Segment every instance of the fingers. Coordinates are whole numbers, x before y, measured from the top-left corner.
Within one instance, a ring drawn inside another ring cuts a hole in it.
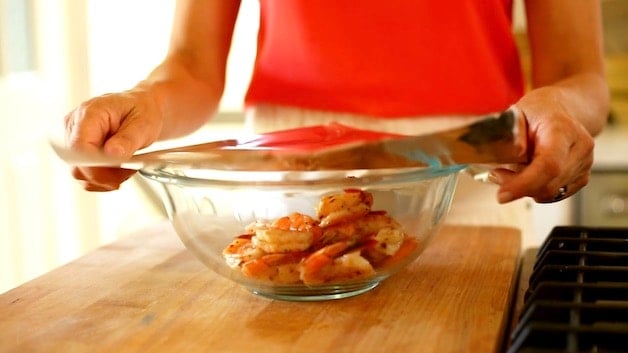
[[[161,117],[152,100],[141,93],[128,91],[121,93],[105,95],[91,99],[83,103],[65,117],[66,135],[66,140],[71,147],[81,149],[104,149],[105,153],[117,156],[129,156],[138,149],[145,147],[155,141],[161,129]]]
[[[92,152],[101,151],[109,155],[122,158],[129,157],[137,150],[149,145],[156,140],[162,126],[162,118],[152,98],[146,96],[146,92],[127,92],[105,95],[91,99],[83,103],[65,117],[66,143],[72,148]],[[132,176],[136,172],[117,168],[99,168],[73,167],[72,172],[73,177],[81,182],[84,188],[89,191],[106,191],[119,189],[120,184]]]
[[[136,171],[124,169],[116,168],[92,167],[87,168],[85,167],[74,167],[72,170],[72,175],[76,180],[80,181],[84,189],[88,191],[111,191],[119,189],[120,185],[134,175]]]
[[[103,146],[103,150],[106,154],[119,157],[129,157],[136,151],[149,145],[156,140],[157,136],[156,130],[149,120],[145,118],[134,110],[127,115],[113,135],[106,140]]]
[[[493,170],[492,175],[500,186],[498,193],[498,202],[504,203],[528,196],[540,203],[546,203],[559,201],[574,194],[588,183],[593,162],[593,141],[590,135],[576,128],[570,129],[557,129],[558,125],[544,127],[536,131],[534,138],[535,144],[531,163],[518,173],[503,169]]]
[[[560,183],[559,179],[554,180],[545,176],[533,176],[532,180],[521,173],[502,169],[496,169],[491,172],[491,179],[501,186],[498,192],[498,201],[501,203],[506,203],[525,196],[532,197],[537,203],[548,203],[560,201],[571,196],[588,184],[590,172],[586,172],[575,178],[573,182]],[[547,181],[540,187],[533,188],[525,186],[537,181]],[[523,183],[523,187],[515,185]]]

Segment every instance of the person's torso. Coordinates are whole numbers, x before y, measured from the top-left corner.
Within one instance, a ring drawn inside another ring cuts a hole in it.
[[[518,55],[511,29],[512,0],[426,0],[420,1],[340,0],[292,1],[260,0],[261,15],[258,52],[253,75],[245,100],[246,105],[273,104],[384,117],[459,114],[480,114],[502,110],[515,102],[523,94],[523,82]]]

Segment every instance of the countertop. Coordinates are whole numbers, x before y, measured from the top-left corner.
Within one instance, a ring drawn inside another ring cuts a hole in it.
[[[405,269],[365,294],[345,299],[310,303],[278,301],[256,296],[208,270],[183,247],[169,223],[165,222],[141,230],[5,293],[0,296],[0,352],[305,352],[445,352],[485,353],[501,351],[515,290],[521,245],[520,232],[513,228],[445,225],[420,258]]]

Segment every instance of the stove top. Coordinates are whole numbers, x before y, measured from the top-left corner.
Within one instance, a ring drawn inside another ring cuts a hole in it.
[[[595,228],[593,227],[555,227],[542,245],[535,260],[518,323],[512,334],[508,353],[561,352],[577,353],[586,352],[628,352],[628,228]]]

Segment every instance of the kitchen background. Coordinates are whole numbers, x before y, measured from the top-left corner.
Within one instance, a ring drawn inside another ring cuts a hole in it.
[[[4,125],[0,132],[0,293],[72,260],[89,251],[137,229],[163,219],[164,214],[160,206],[146,190],[147,185],[137,178],[123,185],[120,190],[108,193],[89,193],[82,190],[70,176],[68,167],[53,154],[48,145],[48,138],[61,135],[63,116],[82,101],[92,96],[128,88],[144,77],[162,58],[166,51],[175,0],[0,0],[0,116]],[[559,224],[586,223],[594,225],[628,225],[628,145],[628,0],[603,0],[608,71],[613,99],[613,115],[608,129],[598,139],[595,168],[591,184],[576,197],[552,205],[534,205],[536,239],[528,240],[528,244],[540,243],[553,226]],[[228,81],[219,116],[201,132],[189,137],[189,140],[217,138],[236,133],[242,122],[241,101],[253,63],[258,16],[258,1],[243,0],[228,66]],[[526,52],[524,17],[520,0],[516,0],[515,28],[522,52]]]

